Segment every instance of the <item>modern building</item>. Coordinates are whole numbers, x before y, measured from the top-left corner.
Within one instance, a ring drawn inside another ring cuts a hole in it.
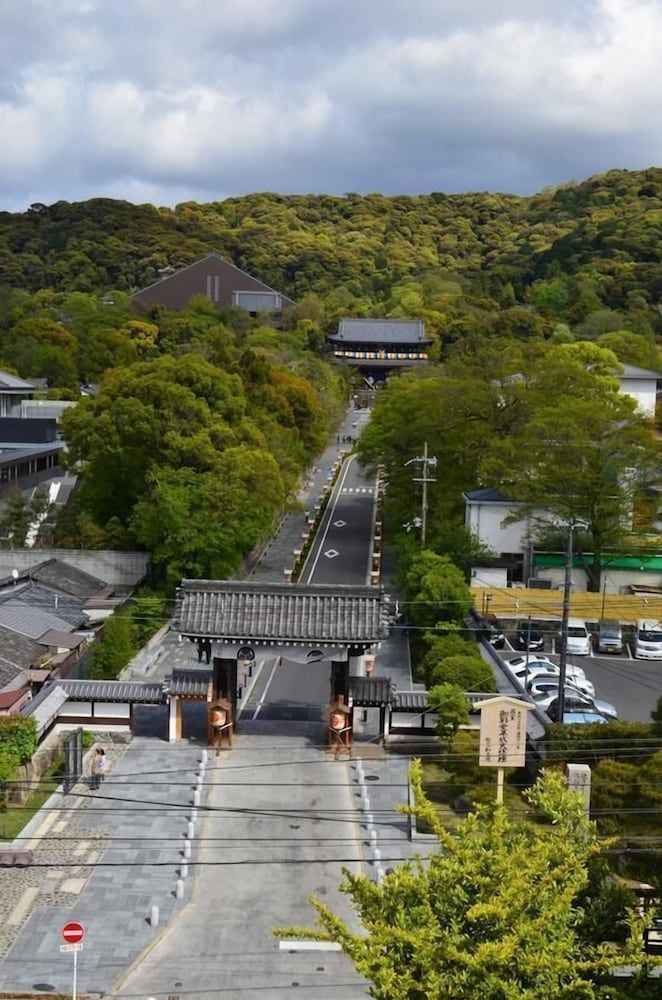
[[[24,400],[32,399],[36,390],[33,384],[14,375],[0,370],[0,418],[12,415],[19,409]]]
[[[628,364],[622,364],[623,372],[620,376],[620,391],[624,394],[630,395],[636,401],[639,411],[649,419],[655,419],[658,387],[662,379],[662,373]]]
[[[429,360],[427,350],[432,341],[426,337],[423,321],[416,319],[346,319],[341,320],[336,334],[329,336],[328,341],[336,358],[344,363],[359,368],[364,377],[382,382],[391,370],[421,366]]]
[[[492,551],[502,568],[508,567],[508,579],[514,581],[524,581],[531,573],[530,561],[534,537],[541,526],[554,524],[555,518],[551,512],[541,507],[523,512],[523,504],[504,495],[497,488],[485,487],[463,493],[465,504],[465,527],[479,542]]]
[[[199,260],[162,278],[134,295],[133,302],[144,309],[159,305],[173,311],[184,310],[193,296],[203,296],[220,307],[235,307],[246,310],[252,317],[263,313],[280,314],[284,308],[296,304],[290,299],[215,253],[211,253]]]
[[[25,419],[3,416],[0,420],[0,496],[13,488],[27,489],[63,474],[63,470],[60,465],[60,457],[64,449],[64,442],[58,437],[56,420],[43,418]]]

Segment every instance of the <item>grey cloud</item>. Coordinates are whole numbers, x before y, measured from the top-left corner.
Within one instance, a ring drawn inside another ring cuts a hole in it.
[[[31,202],[106,195],[171,204],[188,198],[209,199],[256,190],[411,193],[432,190],[496,189],[527,193],[542,186],[616,166],[643,167],[659,161],[662,148],[655,122],[662,95],[654,40],[662,30],[662,7],[644,0],[502,0],[498,4],[481,0],[266,0],[36,0],[6,2],[0,9],[0,141],[6,154],[0,161],[0,208],[20,208]]]

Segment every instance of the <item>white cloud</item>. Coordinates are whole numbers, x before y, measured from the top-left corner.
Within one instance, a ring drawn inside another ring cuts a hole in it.
[[[661,143],[657,126],[662,95],[657,41],[662,35],[662,5],[656,0],[444,0],[215,0],[24,0],[5,0],[0,12],[0,207],[21,207],[35,200],[75,199],[104,194],[173,203],[183,197],[216,198],[253,190],[311,191],[382,190],[387,192],[497,188],[524,191],[616,166],[640,167],[660,161]]]

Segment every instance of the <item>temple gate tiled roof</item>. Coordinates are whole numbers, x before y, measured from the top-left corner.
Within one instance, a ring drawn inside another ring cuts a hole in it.
[[[287,644],[350,645],[376,642],[388,635],[387,615],[383,592],[377,587],[340,585],[262,584],[231,581],[184,580],[178,592],[173,628],[185,636],[220,640]]]

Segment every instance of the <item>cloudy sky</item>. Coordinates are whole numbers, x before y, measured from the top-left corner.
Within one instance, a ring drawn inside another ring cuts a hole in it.
[[[171,205],[186,199],[209,200],[253,191],[418,193],[430,191],[501,190],[524,193],[614,167],[640,168],[662,161],[662,78],[659,47],[662,36],[662,0],[0,0],[0,209],[22,209],[34,201],[76,200],[102,195]]]

